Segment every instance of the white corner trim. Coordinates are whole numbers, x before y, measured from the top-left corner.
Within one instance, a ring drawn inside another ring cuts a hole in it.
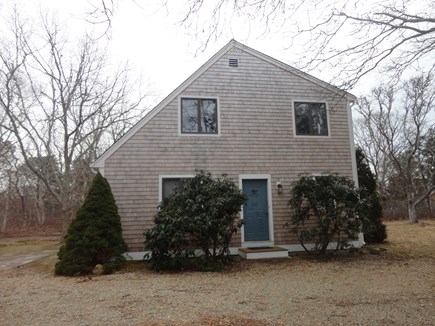
[[[347,104],[348,127],[350,145],[352,169],[352,176],[356,187],[360,187],[359,186],[357,167],[356,156],[354,139],[352,111],[351,108],[352,104],[351,101],[348,101]]]
[[[364,246],[365,245],[366,245],[365,241],[364,240],[364,235],[361,231],[358,235],[358,244],[356,244],[356,241],[352,242],[353,244],[355,243],[354,247],[360,248]]]
[[[91,169],[92,173],[97,174],[99,172],[104,178],[104,167],[91,167]]]

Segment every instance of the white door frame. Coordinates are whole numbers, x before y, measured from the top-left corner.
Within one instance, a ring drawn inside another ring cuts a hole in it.
[[[240,174],[239,177],[239,186],[242,191],[243,189],[243,180],[259,180],[257,179],[267,180],[267,190],[268,212],[269,234],[269,241],[246,241],[245,243],[244,236],[244,227],[242,224],[241,231],[241,243],[242,247],[251,247],[274,246],[274,241],[273,218],[272,202],[271,181],[271,174]],[[241,217],[243,221],[243,205],[241,211]]]

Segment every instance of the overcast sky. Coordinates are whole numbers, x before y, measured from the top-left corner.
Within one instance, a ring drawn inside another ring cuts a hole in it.
[[[112,51],[120,58],[126,56],[143,71],[144,76],[149,82],[166,95],[180,84],[233,38],[257,50],[283,61],[287,61],[286,54],[281,43],[272,38],[258,39],[249,39],[242,33],[228,32],[217,40],[212,40],[204,51],[198,51],[202,40],[195,37],[194,32],[183,27],[178,24],[184,10],[171,5],[170,11],[161,5],[161,1],[151,1],[155,4],[141,10],[133,1],[124,1],[118,9],[113,22],[113,36]],[[179,5],[184,1],[178,1]]]
[[[185,28],[179,25],[179,21],[184,9],[182,0],[172,2],[170,9],[164,6],[165,0],[152,0],[148,1],[132,0],[120,0],[112,20],[111,36],[109,43],[110,54],[114,60],[123,61],[127,60],[136,73],[141,73],[145,84],[151,91],[154,104],[166,96],[187,78],[221,48],[230,41],[233,37],[242,42],[247,40],[237,38],[233,33],[229,33],[218,40],[211,42],[204,52],[198,51],[202,41],[197,39]],[[95,29],[95,35],[100,35],[104,30],[106,25],[94,26],[86,22],[87,13],[92,9],[90,2],[96,3],[100,0],[20,0],[4,2],[0,0],[0,12],[4,21],[12,4],[17,3],[24,15],[37,19],[41,11],[50,10],[67,29],[70,34],[80,35],[83,31]],[[264,40],[262,41],[249,41],[247,45],[283,61],[285,60],[281,47],[272,40]],[[107,41],[104,36],[101,41]],[[140,6],[143,1],[146,5]]]
[[[183,27],[178,23],[186,9],[184,0],[170,0],[168,6],[164,5],[167,0],[119,0],[112,22],[110,45],[110,53],[113,59],[123,61],[128,60],[136,73],[141,73],[144,81],[153,94],[153,104],[167,95],[188,77],[232,38],[277,59],[290,64],[297,60],[294,56],[296,51],[291,48],[285,49],[286,44],[282,33],[269,33],[261,36],[263,30],[256,30],[257,26],[248,20],[236,17],[231,25],[217,40],[212,39],[207,48],[202,52],[197,52],[202,40],[195,36],[196,29]],[[40,11],[48,9],[55,12],[56,16],[67,28],[70,33],[79,35],[85,29],[97,29],[96,34],[101,33],[105,25],[95,26],[86,22],[86,13],[92,9],[91,3],[96,3],[101,0],[15,0],[23,8],[26,15],[37,17]],[[369,91],[375,85],[376,80],[372,78],[367,78],[351,92],[358,96]],[[15,1],[10,0],[6,2],[0,0],[0,9],[3,19],[9,5]],[[318,77],[328,82],[328,74],[309,72]]]

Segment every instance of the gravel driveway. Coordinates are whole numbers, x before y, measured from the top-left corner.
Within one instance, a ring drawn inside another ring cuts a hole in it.
[[[43,250],[45,251],[30,253],[17,254],[13,253],[0,255],[0,271],[22,266],[29,263],[47,256],[53,255],[57,252],[53,250]]]
[[[370,255],[369,259],[348,259],[344,261],[318,262],[292,258],[279,261],[243,262],[237,270],[221,274],[213,273],[158,274],[143,270],[90,278],[72,278],[56,277],[48,273],[35,274],[32,269],[10,270],[1,274],[0,289],[0,307],[3,325],[146,325],[156,322],[162,325],[176,325],[183,322],[187,325],[207,317],[217,320],[224,317],[245,318],[273,325],[434,325],[434,261],[419,262],[415,266],[412,260],[403,261],[376,259]]]
[[[296,255],[286,259],[251,262],[241,261],[225,273],[154,273],[143,267],[135,265],[124,271],[113,275],[75,278],[55,277],[52,272],[55,254],[18,268],[0,270],[0,325],[172,325],[222,325],[264,326],[279,325],[435,325],[435,221],[413,227],[399,223],[395,229],[389,224],[391,242],[383,246],[388,250],[375,255],[365,252],[344,253],[330,261],[318,261]]]

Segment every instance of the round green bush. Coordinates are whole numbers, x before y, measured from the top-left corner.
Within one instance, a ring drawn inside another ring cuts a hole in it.
[[[154,219],[155,224],[153,228],[145,230],[145,248],[151,252],[152,267],[158,270],[165,269],[181,269],[196,263],[200,265],[202,270],[217,270],[222,268],[222,263],[226,261],[229,255],[229,246],[233,235],[241,227],[241,221],[238,214],[247,199],[239,188],[230,180],[226,178],[212,178],[210,173],[203,171],[197,171],[196,175],[192,178],[181,179],[170,196],[159,205],[159,209]],[[195,259],[197,251],[201,252],[201,258]]]
[[[359,213],[364,206],[364,202],[360,200],[358,190],[355,186],[353,181],[346,177],[335,174],[324,174],[321,176],[301,176],[299,180],[295,181],[292,186],[289,204],[292,210],[292,215],[289,225],[292,225],[292,231],[297,235],[302,246],[307,252],[311,252],[307,244],[313,245],[312,250],[321,255],[325,255],[332,242],[336,242],[335,250],[352,247],[351,241],[357,238],[360,229],[360,225]]]

